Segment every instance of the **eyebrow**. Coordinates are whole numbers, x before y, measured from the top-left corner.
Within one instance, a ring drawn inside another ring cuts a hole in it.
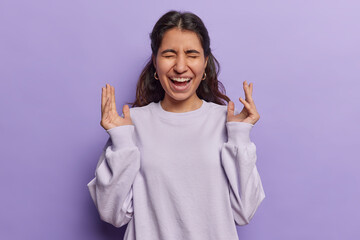
[[[198,51],[194,49],[191,49],[184,52],[187,54],[191,53],[195,53],[200,54],[200,52],[198,52]],[[172,49],[167,49],[163,51],[162,50],[161,54],[168,53],[166,52],[171,52],[176,54],[176,51]]]

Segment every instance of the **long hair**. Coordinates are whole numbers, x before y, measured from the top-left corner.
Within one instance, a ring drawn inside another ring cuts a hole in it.
[[[208,57],[207,65],[205,69],[206,79],[201,82],[196,92],[198,97],[208,102],[213,102],[221,105],[225,105],[224,100],[229,103],[230,99],[226,95],[226,91],[223,85],[217,78],[220,70],[220,64],[212,54],[210,46],[210,40],[207,29],[201,19],[196,15],[190,12],[182,12],[171,10],[163,15],[156,23],[150,35],[151,43],[152,55],[157,57],[158,50],[161,44],[162,39],[166,31],[176,27],[180,29],[189,30],[195,32],[199,38],[204,52],[205,58]],[[142,71],[138,80],[136,90],[136,100],[132,103],[128,103],[134,107],[138,106],[139,107],[147,105],[152,102],[158,102],[164,98],[165,92],[161,85],[160,81],[154,79],[154,74],[156,70],[151,57]]]

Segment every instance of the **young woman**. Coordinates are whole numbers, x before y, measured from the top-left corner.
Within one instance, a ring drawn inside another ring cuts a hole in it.
[[[201,19],[193,13],[170,11],[162,16],[155,25],[151,34],[152,57],[142,72],[137,86],[136,99],[131,108],[127,105],[123,105],[121,117],[117,112],[115,104],[115,88],[107,84],[102,90],[102,114],[101,125],[110,135],[97,165],[94,179],[88,183],[89,190],[102,220],[118,227],[128,224],[124,239],[129,240],[221,240],[238,240],[236,225],[244,225],[248,223],[265,196],[260,177],[256,167],[256,146],[250,139],[250,130],[260,118],[252,98],[253,83],[242,82],[246,99],[240,98],[243,108],[240,113],[236,110],[233,102],[222,92],[222,85],[217,79],[219,64],[211,52],[208,33]],[[226,107],[224,100],[229,103]]]

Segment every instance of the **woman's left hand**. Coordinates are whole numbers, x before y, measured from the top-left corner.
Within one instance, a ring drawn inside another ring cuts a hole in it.
[[[242,110],[239,114],[235,115],[234,114],[235,107],[233,102],[229,100],[227,111],[227,122],[243,122],[247,123],[254,124],[260,119],[260,116],[256,109],[255,104],[252,98],[253,84],[254,83],[250,83],[249,86],[246,81],[243,81],[243,86],[245,94],[245,100],[240,97],[239,100],[244,106]]]

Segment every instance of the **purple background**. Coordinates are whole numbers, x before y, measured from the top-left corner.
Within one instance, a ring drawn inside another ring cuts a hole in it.
[[[249,225],[238,227],[239,239],[275,239],[279,240],[298,239],[360,239],[359,136],[359,114],[360,62],[359,1],[226,1],[200,1],[184,0],[173,4],[166,1],[101,1],[67,0],[59,1],[39,0],[27,1],[1,0],[0,8],[1,138],[1,158],[0,239],[121,239],[126,227],[118,229],[100,220],[86,185],[94,176],[95,167],[108,135],[100,125],[100,105],[101,89],[107,82],[115,86],[117,107],[120,112],[122,104],[134,100],[136,83],[141,70],[151,54],[149,35],[158,17],[171,9],[192,11],[202,18],[210,33],[212,51],[221,64],[220,78],[238,109],[242,106],[238,98],[243,95],[242,80],[254,83],[254,97],[261,119],[252,130],[252,140],[256,143],[258,152],[258,169],[262,179],[266,197]]]

